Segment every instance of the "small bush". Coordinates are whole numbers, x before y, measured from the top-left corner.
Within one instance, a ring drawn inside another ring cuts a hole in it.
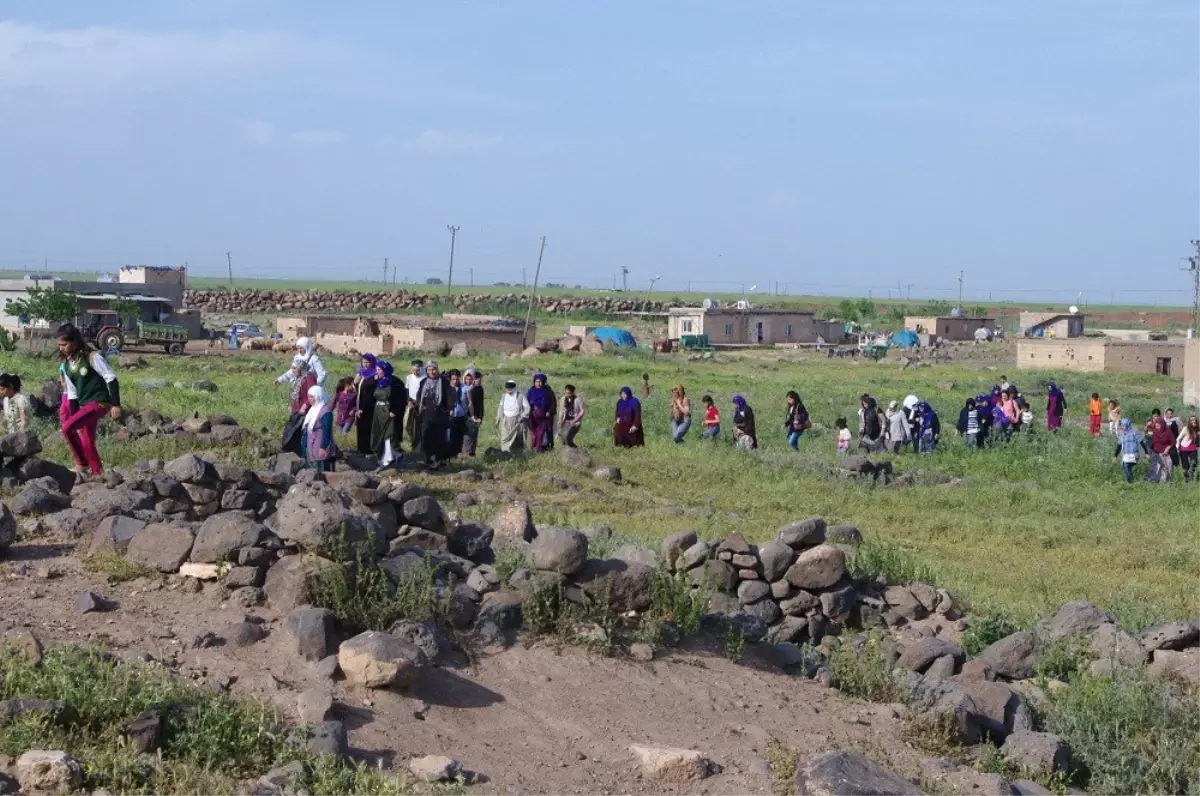
[[[867,580],[882,575],[889,584],[901,584],[916,580],[932,585],[936,583],[932,570],[911,554],[894,543],[866,541],[855,546],[848,568],[851,578]]]
[[[158,576],[158,573],[148,567],[129,560],[124,556],[112,551],[101,551],[86,559],[85,568],[89,571],[105,575],[107,582],[112,583],[119,583],[146,577]]]
[[[1070,688],[1051,695],[1043,719],[1045,729],[1066,739],[1078,768],[1078,784],[1093,794],[1153,793],[1188,794],[1200,793],[1200,748],[1195,740],[1200,737],[1200,699],[1182,696],[1168,683],[1148,679],[1141,672],[1122,672],[1108,678],[1079,677]]]
[[[1095,657],[1089,638],[1079,634],[1072,634],[1055,640],[1046,645],[1036,668],[1036,676],[1041,683],[1054,679],[1068,681],[1085,672]]]
[[[369,630],[388,631],[395,621],[402,619],[420,621],[437,617],[433,568],[427,564],[410,568],[393,586],[386,571],[368,554],[360,552],[351,567],[342,566],[328,567],[311,576],[306,585],[306,599],[312,605],[330,610],[344,629],[353,634]]]
[[[643,636],[652,643],[665,643],[671,640],[696,634],[701,631],[701,621],[707,610],[709,595],[706,590],[694,588],[688,583],[683,575],[674,575],[661,568],[655,571],[652,577],[650,609],[640,618]]]
[[[954,717],[942,712],[920,713],[909,709],[904,715],[899,733],[902,740],[927,754],[960,763],[965,760],[965,752],[959,741]]]
[[[495,560],[493,566],[499,577],[501,583],[506,584],[515,572],[520,569],[526,569],[530,567],[530,560],[524,551],[513,547],[495,549]]]
[[[970,656],[976,656],[984,649],[994,643],[1020,630],[1020,627],[1005,617],[997,615],[984,615],[986,616],[972,618],[969,626],[963,637],[963,648]]]
[[[892,661],[881,634],[872,632],[867,637],[860,651],[851,643],[836,639],[828,658],[828,666],[837,679],[840,691],[848,695],[875,702],[887,703],[901,701],[902,693],[892,678]]]

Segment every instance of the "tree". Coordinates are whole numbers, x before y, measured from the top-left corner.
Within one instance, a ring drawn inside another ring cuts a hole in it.
[[[123,327],[125,321],[132,321],[136,323],[140,316],[140,308],[137,302],[126,298],[117,298],[106,301],[106,308],[116,313],[118,321],[117,325]]]
[[[79,314],[78,296],[72,292],[61,290],[56,287],[48,288],[30,287],[26,289],[27,296],[22,299],[9,299],[6,303],[6,312],[24,320],[27,325],[41,320],[47,324],[73,322]]]

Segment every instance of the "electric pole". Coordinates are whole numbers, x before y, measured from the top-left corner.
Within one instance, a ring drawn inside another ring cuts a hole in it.
[[[960,270],[960,274],[958,278],[959,291],[958,296],[958,307],[960,311],[963,309],[963,281],[964,271]]]
[[[473,279],[473,267],[469,269],[469,279],[470,287],[473,289],[474,284]]]
[[[383,284],[386,286],[388,279],[388,259],[386,256],[383,260]]]
[[[458,226],[446,225],[451,234],[451,239],[449,263],[449,270],[447,284],[447,297],[451,296],[451,290],[453,271],[454,258],[456,235],[460,228]]]
[[[228,276],[229,285],[232,290],[233,284],[233,276],[231,256],[231,252],[227,252]]]
[[[536,289],[538,281],[546,243],[546,236],[542,236],[534,279],[533,287],[530,293],[529,303],[527,311],[527,315],[522,335],[522,350],[526,347],[527,336],[536,294]]]
[[[1194,239],[1190,241],[1196,253],[1188,259],[1189,265],[1186,270],[1191,272],[1193,279],[1193,298],[1192,323],[1193,335],[1200,334],[1200,239]]]
[[[622,291],[627,293],[627,276],[629,272],[628,267],[623,265],[622,268]]]

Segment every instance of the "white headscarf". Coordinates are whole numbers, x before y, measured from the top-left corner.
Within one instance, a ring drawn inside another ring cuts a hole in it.
[[[303,428],[310,431],[314,428],[318,418],[325,406],[327,399],[324,389],[320,386],[314,385],[308,391],[308,396],[311,405],[306,414],[303,423]]]
[[[903,404],[904,408],[909,409],[910,411],[920,403],[920,399],[914,394],[910,394],[904,399]]]
[[[311,339],[308,337],[299,337],[296,343],[296,349],[303,349],[303,354],[297,355],[298,358],[302,358],[306,361],[312,356],[313,350],[313,345]]]

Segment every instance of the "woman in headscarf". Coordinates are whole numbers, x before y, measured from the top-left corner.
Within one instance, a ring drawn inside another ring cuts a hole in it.
[[[1119,460],[1127,482],[1132,483],[1134,476],[1134,467],[1138,460],[1142,441],[1141,434],[1134,429],[1130,418],[1124,417],[1119,420],[1117,436],[1118,440],[1114,453],[1114,462]]]
[[[900,409],[897,401],[893,400],[889,404],[886,414],[887,422],[887,448],[893,454],[897,454],[909,442],[911,435],[908,419],[904,412]]]
[[[431,360],[425,364],[425,378],[421,381],[416,398],[416,404],[421,432],[421,449],[427,463],[434,468],[441,467],[448,457],[447,452],[452,413],[455,403],[455,391],[446,375],[441,373],[437,362]]]
[[[752,450],[757,448],[756,422],[753,410],[741,395],[735,395],[732,400],[735,409],[733,419],[735,445],[741,449]]]
[[[903,401],[902,405],[904,413],[909,423],[909,438],[912,443],[914,452],[919,452],[920,424],[920,415],[918,411],[920,400],[918,396],[914,394],[909,394]]]
[[[577,393],[574,384],[567,384],[564,388],[563,410],[559,424],[559,434],[565,446],[569,448],[577,447],[574,441],[581,428],[581,424],[586,412],[585,402],[583,396]]]
[[[360,359],[360,368],[355,378],[355,412],[357,432],[356,446],[358,453],[365,455],[372,453],[371,441],[375,404],[375,385],[378,360],[372,353],[364,353]]]
[[[530,433],[530,444],[533,451],[540,452],[547,448],[546,437],[552,433],[551,416],[553,405],[552,395],[546,385],[546,375],[537,371],[533,376],[532,385],[527,392],[526,396],[530,409],[529,429]]]
[[[936,413],[928,402],[923,401],[919,404],[918,411],[920,419],[919,453],[932,453],[940,436],[940,421]]]
[[[1175,448],[1175,438],[1159,409],[1154,408],[1148,427],[1151,462],[1151,481],[1169,483],[1173,476],[1173,463],[1171,455]]]
[[[524,448],[524,430],[530,415],[530,409],[527,398],[518,391],[516,382],[511,379],[505,382],[503,396],[497,405],[496,422],[500,439],[500,448],[502,452],[518,451]]]
[[[322,387],[314,385],[308,389],[309,408],[305,414],[302,426],[303,446],[306,462],[305,466],[314,469],[318,472],[333,471],[338,451],[334,438],[333,402],[329,401]]]
[[[378,459],[381,470],[403,461],[402,443],[404,431],[404,414],[408,401],[407,391],[404,384],[394,378],[392,364],[383,360],[377,360],[375,379],[373,421],[371,436],[371,449]]]
[[[634,397],[630,386],[621,387],[620,396],[616,406],[614,428],[614,442],[616,446],[629,448],[644,446],[644,432],[642,426],[641,403]]]
[[[872,396],[865,394],[860,397],[861,407],[860,415],[861,419],[859,448],[867,453],[879,452],[883,450],[883,429],[876,399]]]
[[[1048,385],[1047,420],[1047,426],[1050,431],[1055,432],[1061,427],[1066,407],[1065,395],[1061,389],[1060,390],[1052,379]]]
[[[484,390],[478,379],[478,372],[474,367],[469,367],[464,371],[462,390],[465,400],[467,412],[465,432],[462,439],[461,454],[470,457],[474,457],[477,446],[479,431],[485,417]]]
[[[284,426],[282,438],[282,451],[303,455],[302,437],[303,433],[302,425],[309,406],[308,392],[311,387],[316,385],[316,377],[310,372],[307,362],[297,355],[287,375],[290,383],[289,394],[289,405],[290,415]]]
[[[309,337],[300,337],[297,341],[295,348],[296,351],[294,361],[303,361],[314,376],[318,386],[324,387],[327,373],[321,360],[314,351],[314,345]],[[285,381],[291,381],[290,376],[291,370],[283,374],[277,379],[277,383]]]

